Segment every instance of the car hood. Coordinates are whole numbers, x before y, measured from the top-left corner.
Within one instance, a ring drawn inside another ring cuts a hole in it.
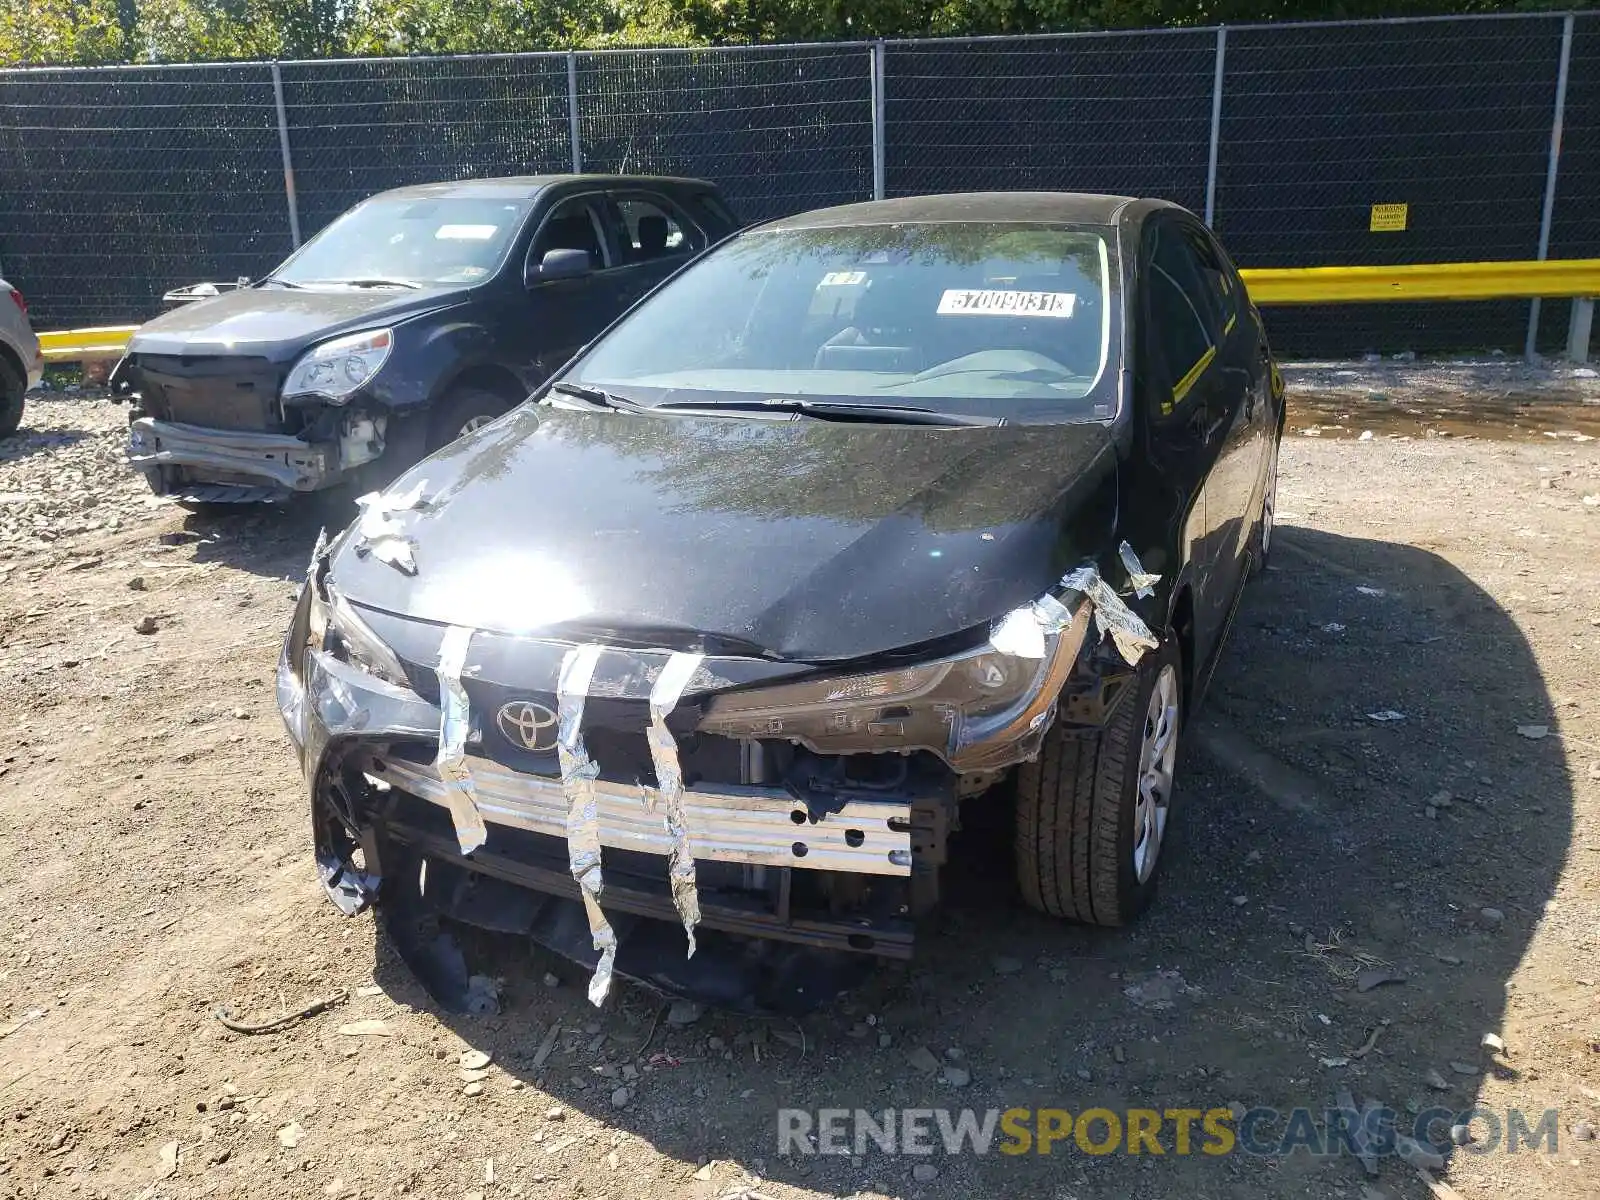
[[[414,576],[362,550],[360,524],[337,546],[331,578],[351,601],[397,615],[512,634],[524,633],[810,661],[852,659],[925,643],[970,629],[1039,596],[1095,546],[1076,545],[1070,518],[1114,469],[1115,450],[1104,427],[1076,424],[964,428],[632,415],[555,410],[528,405],[416,466],[384,495],[419,503],[391,516],[414,546]]]
[[[451,303],[461,294],[456,288],[300,290],[276,288],[246,288],[187,304],[158,317],[140,327],[130,339],[129,352],[165,355],[210,354],[248,354],[279,360],[294,357],[313,344],[333,336],[403,318]]]

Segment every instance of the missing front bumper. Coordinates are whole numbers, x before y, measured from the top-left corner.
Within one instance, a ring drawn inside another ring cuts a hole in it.
[[[309,443],[291,435],[207,428],[142,416],[131,422],[128,452],[130,464],[147,476],[158,495],[181,489],[182,483],[221,484],[273,489],[283,494],[321,490],[337,482],[341,474],[338,445]]]

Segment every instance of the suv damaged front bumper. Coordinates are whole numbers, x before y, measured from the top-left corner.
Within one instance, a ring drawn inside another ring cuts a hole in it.
[[[313,444],[293,435],[207,428],[141,416],[130,423],[128,457],[131,465],[145,474],[158,495],[170,490],[168,481],[227,481],[271,488],[284,493],[312,491],[329,486],[340,472],[337,444]]]
[[[486,679],[500,636],[457,627],[444,632],[434,662],[403,661],[381,641],[328,577],[326,553],[319,547],[278,667],[278,701],[308,781],[319,874],[332,901],[352,915],[375,903],[398,950],[441,1003],[462,1009],[475,1002],[459,957],[426,932],[440,916],[527,935],[593,968],[589,998],[602,1003],[614,973],[732,1007],[783,1008],[823,1001],[872,957],[910,958],[915,919],[937,903],[939,874],[960,799],[997,783],[1008,767],[1035,755],[1064,698],[1063,719],[1084,720],[1118,688],[1099,634],[1112,630],[1120,650],[1155,640],[1109,590],[1110,616],[1083,589],[1043,599],[996,624],[985,646],[937,661],[938,670],[827,676],[806,668],[797,684],[734,688],[740,661],[674,651],[539,643],[560,665],[553,678]],[[1029,676],[986,710],[960,700],[954,676],[979,660],[997,688],[996,654]],[[554,742],[519,755],[507,742],[505,711],[483,701],[484,695],[550,697],[530,704],[532,736]],[[832,694],[833,718],[824,720],[812,700]]]

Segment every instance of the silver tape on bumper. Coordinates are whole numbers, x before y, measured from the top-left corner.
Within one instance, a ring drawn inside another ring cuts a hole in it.
[[[675,906],[683,923],[688,940],[687,956],[692,957],[696,948],[694,929],[701,919],[691,838],[685,818],[682,773],[676,741],[666,724],[666,718],[676,706],[689,682],[704,660],[704,655],[673,652],[655,682],[649,700],[650,721],[648,741],[658,785],[656,795],[663,804],[665,829],[672,842],[669,860],[669,882]],[[647,806],[652,807],[651,798],[646,797]]]
[[[470,726],[470,704],[460,678],[474,630],[452,625],[446,632],[441,643],[437,672],[440,685],[441,711],[438,748],[434,766],[444,790],[444,800],[451,814],[462,853],[466,856],[481,847],[487,839],[487,829],[476,801],[473,774],[465,755],[465,745]]]
[[[600,956],[588,990],[588,998],[596,1007],[602,1004],[609,990],[617,946],[615,934],[598,903],[603,889],[602,854],[595,784],[599,768],[589,757],[582,737],[581,726],[585,703],[602,647],[588,644],[569,650],[562,659],[557,692],[559,726],[557,748],[561,771],[561,787],[567,802],[566,829],[571,874],[579,885],[591,932],[593,946]]]
[[[903,877],[911,872],[910,807],[901,801],[854,801],[816,823],[810,823],[804,806],[781,789],[741,785],[703,785],[683,792],[685,825],[698,860]],[[568,803],[560,780],[516,772],[486,759],[469,759],[478,807],[488,822],[556,838],[566,838]],[[669,857],[674,844],[660,817],[647,809],[649,789],[595,779],[592,789],[602,846]],[[438,806],[447,807],[444,785],[430,765],[412,763],[389,755],[368,769],[373,777]]]

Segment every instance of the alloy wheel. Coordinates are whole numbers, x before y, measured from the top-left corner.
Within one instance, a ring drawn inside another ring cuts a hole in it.
[[[1170,663],[1162,667],[1151,694],[1145,718],[1141,743],[1134,820],[1133,864],[1138,881],[1142,884],[1154,873],[1169,815],[1176,760],[1180,714],[1179,685],[1176,668]]]

